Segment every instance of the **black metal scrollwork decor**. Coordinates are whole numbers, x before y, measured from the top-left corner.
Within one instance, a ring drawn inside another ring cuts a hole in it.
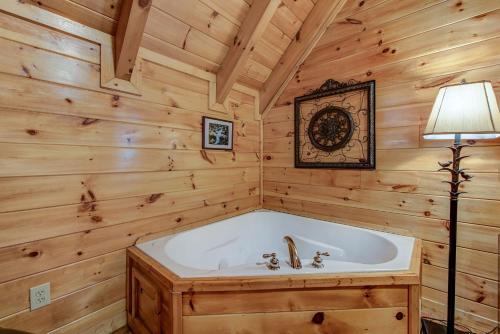
[[[371,81],[362,83],[351,80],[347,82],[340,82],[330,79],[317,89],[311,91],[306,95],[295,98],[295,166],[299,168],[354,168],[375,169],[375,82]]]

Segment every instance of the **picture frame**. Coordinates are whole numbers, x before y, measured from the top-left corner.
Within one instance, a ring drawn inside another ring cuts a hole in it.
[[[341,82],[329,79],[319,88],[294,99],[294,164],[296,168],[363,169],[376,169],[375,122],[375,81],[359,82],[355,81]]]
[[[202,149],[219,150],[233,150],[233,122],[227,120],[219,119],[211,117],[203,116],[202,119]]]

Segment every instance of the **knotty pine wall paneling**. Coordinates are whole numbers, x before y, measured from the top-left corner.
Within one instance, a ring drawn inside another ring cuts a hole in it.
[[[495,0],[403,0],[389,0],[369,1],[349,0],[339,16],[322,38],[264,121],[264,204],[266,208],[326,219],[352,225],[414,236],[424,240],[422,305],[424,315],[446,319],[446,305],[448,237],[448,201],[447,186],[439,181],[447,179],[448,174],[436,172],[438,161],[449,160],[450,151],[444,148],[448,143],[437,141],[423,141],[421,136],[439,86],[462,81],[491,80],[500,102],[500,2]],[[293,98],[319,86],[329,77],[339,81],[354,79],[363,81],[375,79],[377,83],[377,112],[376,117],[377,171],[294,169],[293,164]],[[487,332],[498,326],[498,245],[500,205],[500,140],[470,141],[465,153],[473,155],[462,163],[475,177],[462,188],[468,192],[462,196],[459,206],[457,296],[457,321],[479,333]]]
[[[254,119],[254,97],[237,91],[230,92],[227,115],[208,110],[209,82],[148,61],[143,62],[143,95],[137,97],[100,88],[99,45],[0,12],[0,25],[6,38],[0,38],[0,187],[0,327],[10,327],[37,333],[109,333],[125,325],[125,248],[147,235],[185,229],[257,208],[260,204],[260,169],[261,123]],[[234,151],[201,151],[201,118],[205,114],[234,121]],[[33,312],[29,310],[29,288],[46,282],[51,282],[52,303]],[[70,3],[83,11],[77,4],[98,5],[99,1],[79,0]],[[69,1],[44,1],[46,5],[70,5]],[[114,12],[105,7],[108,16],[114,17]]]

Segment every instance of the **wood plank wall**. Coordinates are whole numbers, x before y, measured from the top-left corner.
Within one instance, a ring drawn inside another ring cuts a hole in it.
[[[7,38],[0,38],[0,175],[0,327],[18,328],[35,333],[108,333],[125,325],[125,249],[142,236],[163,231],[186,228],[250,210],[259,206],[260,179],[260,122],[254,120],[254,97],[235,91],[230,93],[228,115],[208,111],[208,82],[147,61],[143,63],[143,96],[132,96],[101,89],[99,83],[99,46],[0,12],[0,27]],[[233,152],[201,151],[201,118],[204,114],[233,120],[235,124],[235,148]],[[52,305],[31,312],[29,308],[29,287],[51,281]],[[31,37],[19,40],[22,35]]]
[[[449,160],[449,151],[441,147],[449,143],[422,140],[421,135],[438,89],[442,85],[461,81],[492,80],[500,102],[500,2],[496,0],[349,0],[342,12],[307,59],[274,108],[264,120],[264,207],[360,226],[415,236],[424,239],[423,281],[423,310],[425,315],[445,319],[447,269],[448,205],[447,186],[439,181],[447,179],[447,174],[436,173],[437,161]],[[319,86],[329,77],[340,81],[376,79],[377,85],[376,103],[377,170],[372,172],[293,169],[293,98]],[[500,205],[500,140],[469,142],[472,146],[465,153],[473,155],[463,163],[475,177],[465,188],[468,193],[462,196],[459,206],[459,235],[457,287],[458,322],[480,333],[494,329],[498,323],[498,245]]]

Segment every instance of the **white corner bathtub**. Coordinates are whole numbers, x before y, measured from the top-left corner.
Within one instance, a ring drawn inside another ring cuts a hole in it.
[[[138,244],[138,248],[177,275],[182,278],[209,277],[252,276],[331,273],[399,271],[409,270],[415,238],[408,237],[348,226],[274,211],[258,210],[198,228]],[[294,239],[302,265],[302,269],[292,269],[288,263],[289,257],[287,245],[283,238],[287,234]],[[276,271],[269,270],[264,264],[262,254],[276,252],[280,262],[281,269]],[[331,256],[323,258],[324,268],[316,269],[311,264],[316,251],[329,252]]]

